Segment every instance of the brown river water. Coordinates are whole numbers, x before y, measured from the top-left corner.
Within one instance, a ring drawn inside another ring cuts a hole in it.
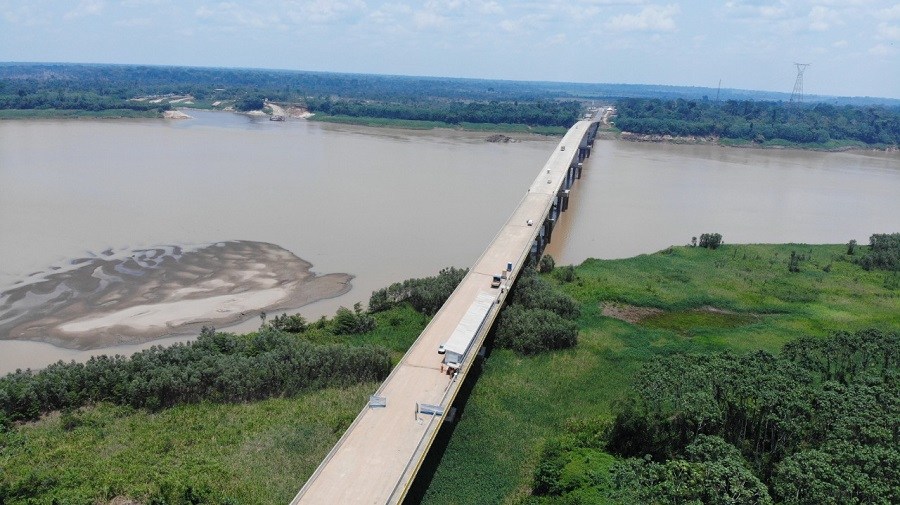
[[[64,266],[87,255],[167,245],[196,246],[230,240],[248,240],[275,244],[311,263],[315,273],[346,273],[354,276],[349,293],[305,306],[299,311],[311,319],[368,298],[371,291],[405,278],[432,275],[445,266],[470,266],[512,211],[558,141],[529,136],[517,143],[493,144],[483,141],[489,135],[443,130],[422,132],[324,124],[299,120],[278,123],[225,113],[189,111],[196,119],[180,121],[0,121],[0,292],[36,272]],[[561,263],[578,263],[588,257],[615,258],[656,251],[704,232],[721,232],[726,242],[782,242],[835,243],[855,239],[864,244],[872,233],[900,231],[900,156],[896,153],[827,153],[598,141],[548,251]],[[81,351],[33,341],[0,341],[0,373],[101,353],[127,353],[156,344],[187,340],[184,334],[147,343]],[[252,319],[233,329],[252,330],[260,323]]]

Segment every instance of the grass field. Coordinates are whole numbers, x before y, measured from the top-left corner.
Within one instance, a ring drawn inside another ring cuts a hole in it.
[[[424,503],[517,503],[529,498],[533,475],[544,441],[573,425],[613,416],[616,402],[625,398],[632,375],[653,355],[681,352],[776,350],[793,337],[872,327],[900,331],[900,285],[895,274],[865,271],[848,260],[845,246],[779,245],[726,245],[717,250],[681,247],[624,260],[589,260],[577,268],[575,281],[558,284],[581,304],[579,344],[575,348],[525,358],[505,350],[493,350],[427,488]],[[22,495],[5,503],[103,503],[116,496],[129,496],[151,502],[150,497],[163,497],[166,504],[203,502],[253,504],[285,503],[293,496],[378,385],[364,384],[349,388],[326,390],[247,404],[182,406],[154,413],[103,404],[74,414],[56,414],[0,435],[0,491]],[[337,336],[315,325],[301,337],[320,343],[343,341],[353,345],[377,344],[390,349],[395,363],[426,324],[428,319],[406,306],[377,314],[378,329],[366,335]],[[635,324],[603,315],[603,304],[657,309]],[[787,271],[791,251],[804,256],[797,274]],[[590,456],[608,466],[609,457],[599,454]]]
[[[193,496],[205,503],[288,503],[362,407],[377,384],[371,383],[348,388],[318,391],[287,399],[273,399],[240,405],[218,405],[208,404],[181,406],[155,413],[108,405],[103,405],[73,414],[53,415],[0,436],[3,441],[0,456],[4,484],[16,490],[13,494],[38,497],[35,501],[11,499],[5,503],[49,503],[82,504],[105,503],[118,495],[162,503],[190,503]]]
[[[488,359],[425,495],[424,503],[518,503],[528,498],[533,476],[544,441],[572,425],[613,416],[616,402],[625,398],[631,377],[651,356],[679,352],[703,353],[729,349],[739,353],[758,348],[776,352],[786,341],[801,335],[825,335],[834,330],[853,330],[870,327],[900,331],[900,291],[885,272],[867,272],[847,261],[845,246],[785,245],[729,245],[716,250],[680,247],[653,254],[612,261],[589,260],[578,268],[576,281],[561,286],[582,304],[578,347],[526,359],[504,350],[495,350]],[[656,308],[664,311],[634,324],[601,315],[603,303]],[[792,250],[809,258],[800,263],[800,273],[789,273],[787,264]]]

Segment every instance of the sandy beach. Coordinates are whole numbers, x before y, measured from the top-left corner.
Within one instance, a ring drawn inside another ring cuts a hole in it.
[[[226,326],[259,316],[261,311],[297,308],[312,302],[341,295],[349,290],[352,276],[345,274],[316,275],[310,271],[312,265],[279,246],[262,242],[232,241],[205,246],[190,250],[177,246],[169,246],[131,251],[129,255],[105,251],[96,257],[73,260],[70,269],[32,274],[29,279],[0,294],[0,339],[41,341],[72,349],[89,349],[114,345],[142,343],[174,334],[198,330],[203,325]]]

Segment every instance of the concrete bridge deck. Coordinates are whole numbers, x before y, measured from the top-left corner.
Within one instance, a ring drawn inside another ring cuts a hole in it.
[[[463,280],[375,394],[387,401],[384,407],[365,407],[293,500],[291,504],[381,504],[402,502],[445,417],[417,412],[417,405],[426,404],[438,406],[448,411],[508,293],[506,284],[500,289],[490,287],[492,278],[513,262],[513,269],[505,283],[512,283],[533,250],[542,248],[546,240],[540,237],[550,233],[545,222],[559,213],[560,195],[574,181],[577,162],[588,155],[596,129],[596,121],[584,120],[575,124],[562,139],[509,219]],[[448,339],[479,293],[485,291],[495,294],[499,299],[489,312],[485,324],[455,376],[445,372],[437,349]]]

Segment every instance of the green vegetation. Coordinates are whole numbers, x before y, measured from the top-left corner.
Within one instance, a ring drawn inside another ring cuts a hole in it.
[[[668,503],[658,496],[677,496],[680,502],[716,503],[717,486],[726,485],[735,503],[766,503],[765,496],[782,499],[803,485],[831,497],[891,497],[873,486],[896,485],[894,453],[884,447],[884,419],[896,419],[896,379],[896,372],[860,355],[900,330],[900,288],[885,281],[895,272],[861,268],[845,246],[786,245],[722,245],[717,249],[677,246],[655,254],[614,261],[589,260],[576,268],[560,267],[542,275],[526,271],[511,294],[510,310],[534,310],[577,321],[577,346],[532,354],[496,346],[487,361],[425,496],[425,502],[488,503]],[[359,384],[273,393],[277,397],[246,403],[183,403],[158,410],[101,402],[46,415],[34,423],[10,422],[0,436],[0,503],[102,503],[120,495],[150,503],[282,503],[289,500],[361,408],[376,384],[365,380]],[[273,317],[256,335],[223,338],[223,343],[298,341],[298,348],[384,349],[396,363],[466,271],[447,268],[434,278],[407,280],[373,294],[370,313],[347,308],[353,317],[363,313],[377,320],[373,331],[345,334],[335,318],[312,323],[282,315]],[[737,439],[731,416],[712,416],[708,429],[686,430],[683,438],[665,435],[697,424],[689,413],[715,412],[722,398],[739,406],[798,405],[796,399],[818,398],[816,414],[791,417],[811,424],[772,424],[763,411],[748,411],[751,438]],[[791,431],[754,453],[755,441],[772,426],[816,435],[813,442],[798,444]],[[611,449],[607,444],[624,425],[644,429],[631,449]],[[675,398],[709,409],[668,415]],[[623,423],[619,413],[628,411],[636,421],[647,413],[664,423]],[[791,251],[804,255],[797,273],[787,270]],[[651,410],[640,398],[657,400],[661,410]],[[740,391],[720,384],[749,381]],[[778,394],[762,394],[768,384],[779,385]],[[809,469],[830,469],[832,474],[810,474]],[[857,351],[841,354],[841,341]],[[842,330],[836,341],[822,338]],[[501,324],[494,337],[500,344]]]
[[[896,272],[900,272],[900,233],[895,233],[891,234],[873,234],[870,238],[870,243],[865,255],[855,261],[859,264],[866,270],[884,270]],[[852,254],[849,250],[847,254]]]
[[[718,233],[705,233],[700,235],[699,246],[700,247],[711,249],[717,249],[721,245],[722,241],[722,235]]]
[[[134,408],[129,400],[118,406],[107,400],[54,412],[33,423],[0,423],[0,504],[45,503],[92,504],[123,496],[149,503],[187,504],[192,503],[268,504],[288,502],[358,413],[379,383],[370,380],[328,380],[340,387],[318,385],[277,393],[275,398],[240,403],[218,403],[215,394],[199,403],[183,403],[164,409]],[[269,374],[272,365],[281,369],[277,381],[295,381],[283,367],[291,368],[298,358],[289,352],[296,348],[311,350],[333,360],[328,366],[304,367],[299,375],[326,374],[331,369],[354,366],[345,356],[372,354],[380,356],[389,350],[394,363],[420,333],[428,321],[406,304],[374,315],[378,327],[365,334],[339,335],[336,320],[323,319],[289,335],[275,330],[272,326],[290,323],[295,329],[302,318],[278,315],[257,333],[241,336],[205,331],[196,344],[180,346],[169,355],[156,348],[136,361],[143,364],[142,373],[166,377],[186,377],[199,367],[191,358],[201,349],[214,355],[200,363],[215,363],[221,358],[216,347],[228,349],[235,360],[258,360],[250,375]],[[30,380],[32,391],[40,390],[40,385],[66,385],[65,380],[52,381],[65,370],[70,378],[87,375],[78,366],[57,364],[53,367],[57,373],[45,375],[42,384]],[[113,366],[101,380],[112,389],[129,388],[134,381],[118,380]],[[253,378],[235,377],[249,372],[238,365],[237,370],[221,372],[221,380],[253,382]],[[24,372],[0,379],[5,388],[27,385]],[[129,360],[119,357],[98,360],[119,362],[127,371]],[[86,380],[81,385],[89,392],[101,388]],[[270,363],[268,347],[284,362]],[[168,355],[168,367],[151,366]],[[51,392],[61,394],[64,390],[57,387]],[[0,404],[5,408],[10,402],[6,398]],[[340,349],[336,355],[327,350]]]
[[[888,147],[900,145],[900,108],[892,107],[815,104],[789,104],[774,102],[728,100],[724,102],[704,100],[669,100],[633,98],[618,100],[616,126],[622,130],[636,133],[681,136],[721,137],[727,144],[736,145],[753,143],[768,146],[801,146],[827,149],[868,146]]]
[[[787,343],[779,357],[760,350],[740,357],[727,352],[657,357],[648,362],[636,377],[631,398],[621,409],[611,429],[594,437],[567,437],[546,447],[536,474],[534,493],[548,497],[542,501],[567,503],[566,495],[590,493],[615,503],[727,503],[760,504],[777,503],[796,504],[855,503],[896,503],[900,498],[900,454],[895,439],[900,410],[900,334],[867,330],[854,333],[839,333],[827,338],[802,337]],[[584,451],[601,449],[629,459],[616,462],[604,473],[567,469]]]
[[[45,119],[78,118],[113,119],[126,118],[154,118],[159,117],[160,111],[153,109],[144,111],[118,108],[111,108],[97,111],[74,109],[65,110],[61,109],[0,109],[0,120],[5,119]]]
[[[363,334],[373,331],[377,325],[376,319],[371,315],[363,311],[361,303],[357,302],[352,310],[342,307],[338,309],[334,318],[334,330],[339,335]]]
[[[498,123],[476,123],[462,122],[458,124],[453,124],[442,121],[429,121],[358,116],[332,115],[318,113],[309,119],[315,121],[378,127],[386,127],[419,130],[429,130],[438,128],[461,129],[467,131],[502,132],[507,133],[527,133],[543,135],[563,135],[567,131],[567,127],[549,126],[530,126],[522,124]]]
[[[157,412],[103,403],[96,406],[44,417],[39,421],[18,426],[0,435],[0,502],[7,505],[40,504],[94,505],[123,495],[146,504],[284,504],[289,502],[362,408],[378,383],[368,382],[347,387],[305,392],[290,398],[275,398],[249,403],[183,405]]]
[[[578,101],[501,101],[477,102],[421,100],[397,102],[389,102],[365,100],[340,100],[328,98],[306,98],[306,104],[310,111],[334,116],[376,118],[423,121],[435,123],[448,123],[454,125],[462,123],[489,124],[511,123],[538,126],[568,127],[578,119],[582,107]]]
[[[874,327],[883,333],[900,331],[900,289],[884,285],[887,272],[865,270],[852,262],[845,245],[814,246],[790,244],[782,245],[723,245],[714,250],[696,247],[674,247],[655,254],[614,261],[589,260],[575,269],[573,280],[563,283],[560,267],[541,279],[555,283],[579,303],[577,347],[527,357],[505,349],[495,349],[487,361],[425,495],[425,503],[443,503],[449,495],[458,503],[610,503],[608,490],[617,489],[622,503],[643,503],[642,498],[627,499],[628,487],[615,488],[617,482],[626,482],[627,472],[661,483],[660,476],[680,472],[701,482],[719,475],[747,497],[759,490],[753,465],[736,460],[714,461],[717,454],[729,454],[716,440],[697,440],[698,446],[684,449],[685,462],[633,461],[611,453],[605,446],[617,415],[633,395],[631,387],[643,367],[671,355],[696,354],[711,359],[726,350],[738,361],[760,350],[775,354],[788,342],[807,335],[819,339],[838,331],[856,332]],[[563,498],[534,487],[543,479],[570,490]],[[795,274],[787,269],[791,250],[807,256]],[[840,463],[834,454],[811,453],[815,458],[806,465],[832,461]],[[690,454],[709,454],[705,459],[692,461]]]
[[[241,336],[205,329],[196,341],[164,347],[156,346],[128,357],[93,357],[86,363],[57,363],[37,372],[19,371],[0,379],[0,420],[18,421],[31,420],[54,410],[80,408],[100,401],[154,410],[186,403],[213,402],[239,402],[285,395],[289,396],[304,391],[381,380],[390,372],[390,357],[385,349],[312,344],[304,340],[266,328],[249,336]]]
[[[246,97],[237,101],[234,105],[235,110],[244,112],[249,111],[257,110],[261,110],[265,107],[265,102],[264,98],[257,96],[252,97]]]
[[[408,303],[417,311],[427,315],[434,315],[449,297],[468,272],[468,269],[460,269],[453,267],[441,269],[437,276],[425,278],[410,279],[373,292],[369,302],[369,310],[373,312],[381,312],[396,307],[401,304]]]

